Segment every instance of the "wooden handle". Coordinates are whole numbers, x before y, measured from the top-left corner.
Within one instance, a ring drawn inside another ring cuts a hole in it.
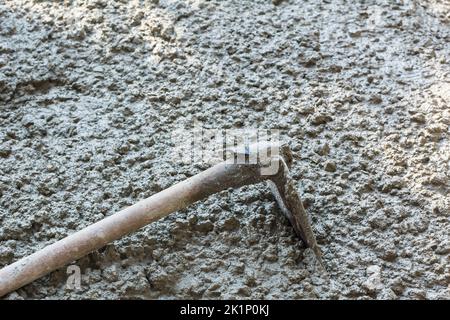
[[[43,276],[104,246],[109,243],[143,227],[171,213],[184,208],[193,203],[219,191],[232,187],[234,188],[261,181],[268,177],[260,176],[258,165],[239,165],[222,162],[173,186],[97,222],[89,226],[10,265],[0,270],[0,297],[25,285]]]

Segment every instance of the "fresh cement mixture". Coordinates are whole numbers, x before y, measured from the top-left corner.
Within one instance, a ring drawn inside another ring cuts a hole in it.
[[[150,225],[76,262],[82,272],[81,289],[66,288],[67,272],[65,267],[5,297],[10,299],[189,298],[450,299],[450,128],[450,4],[447,0],[387,1],[296,1],[247,0],[47,1],[1,0],[0,13],[0,266],[4,266],[209,167],[204,164],[185,164],[172,161],[170,133],[176,128],[189,128],[196,119],[207,128],[279,128],[295,153],[292,173],[316,233],[328,275],[316,269],[312,252],[304,249],[265,185],[257,185],[226,191]]]

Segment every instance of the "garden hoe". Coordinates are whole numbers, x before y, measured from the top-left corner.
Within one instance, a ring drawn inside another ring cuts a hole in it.
[[[296,189],[288,168],[292,162],[292,155],[287,144],[272,144],[262,145],[258,143],[256,150],[259,155],[254,163],[234,161],[223,161],[204,171],[172,186],[154,195],[103,219],[16,262],[0,270],[0,297],[21,287],[112,242],[155,221],[184,208],[215,193],[231,188],[238,188],[242,186],[267,181],[276,199],[281,210],[289,220],[297,234],[306,246],[312,249],[321,265],[321,254],[316,242],[309,220]],[[247,146],[242,152],[233,151],[234,160],[244,157],[248,160],[255,148]],[[269,167],[277,169],[270,172]],[[265,157],[260,156],[265,153]]]

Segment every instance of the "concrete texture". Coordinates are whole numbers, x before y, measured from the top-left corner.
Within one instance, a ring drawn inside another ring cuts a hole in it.
[[[313,255],[302,247],[265,186],[253,186],[226,191],[192,207],[165,218],[76,262],[82,272],[81,290],[67,290],[65,267],[5,297],[11,299],[251,298],[324,299],[450,299],[450,129],[450,5],[448,1],[311,1],[212,1],[196,0],[102,1],[5,1],[0,2],[0,267],[7,264],[204,169],[204,165],[170,162],[170,134],[173,129],[190,126],[196,118],[209,128],[280,128],[296,154],[292,170],[321,247],[328,276],[316,270]]]

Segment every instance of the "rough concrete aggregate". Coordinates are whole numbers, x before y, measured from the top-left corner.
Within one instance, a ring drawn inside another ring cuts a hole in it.
[[[443,0],[422,1],[266,0],[251,1],[185,0],[114,1],[94,0],[59,1],[7,0],[0,1],[0,268],[98,220],[205,169],[205,165],[170,162],[170,131],[200,121],[208,128],[279,128],[295,153],[292,170],[321,247],[327,274],[317,271],[312,254],[301,246],[287,220],[282,216],[268,188],[261,185],[228,190],[151,225],[77,261],[82,271],[81,290],[67,290],[65,267],[5,297],[9,299],[259,298],[316,299],[450,299],[450,2]]]

